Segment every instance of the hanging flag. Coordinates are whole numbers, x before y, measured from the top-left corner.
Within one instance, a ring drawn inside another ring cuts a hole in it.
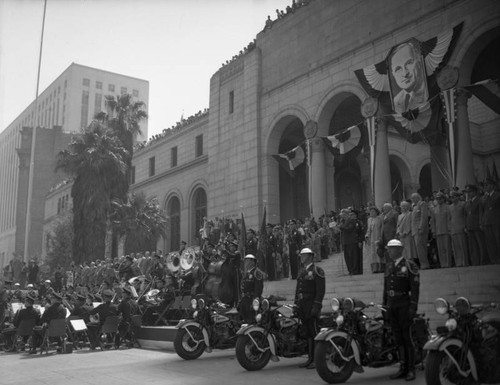
[[[301,144],[283,154],[272,155],[290,176],[294,176],[294,171],[296,167],[303,163],[305,157],[305,153],[303,148],[303,144]]]
[[[441,91],[441,98],[445,107],[446,119],[448,123],[448,131],[449,153],[451,170],[452,178],[452,183],[454,187],[456,184],[456,152],[455,131],[454,124],[456,116],[455,100],[456,100],[456,88],[452,88]]]
[[[438,124],[441,113],[441,100],[436,97],[439,93],[439,88],[435,80],[435,74],[446,65],[457,43],[463,24],[462,23],[449,30],[444,32],[435,37],[424,42],[412,39],[393,47],[384,61],[354,71],[359,82],[369,96],[378,98],[381,105],[393,112],[385,116],[389,123],[409,142],[414,143],[424,140],[431,142],[436,140],[440,134],[438,130]],[[402,91],[391,77],[394,78],[391,67],[392,54],[402,48],[410,45],[416,62],[420,63],[420,67],[425,67],[425,78],[421,79],[426,87],[421,93],[421,99],[407,102]]]
[[[338,154],[345,154],[354,148],[359,144],[361,137],[361,132],[358,127],[359,126],[355,125],[348,128],[340,133],[322,138],[327,148],[334,156]]]
[[[486,105],[498,114],[500,114],[500,84],[499,80],[493,80],[490,79],[482,81],[464,87],[472,93]]]
[[[246,227],[245,220],[243,212],[242,211],[241,215],[240,237],[239,238],[239,251],[242,258],[244,258],[246,250]]]
[[[370,172],[371,182],[372,194],[375,195],[374,186],[375,178],[374,174],[375,166],[375,155],[376,133],[376,120],[375,116],[370,116],[372,117],[366,118],[366,124],[368,132],[368,136],[370,151]]]
[[[260,268],[262,269],[267,272],[265,263],[266,259],[265,257],[266,253],[267,242],[266,221],[266,207],[264,207],[264,212],[262,222],[260,229],[259,237],[258,242],[258,253],[257,257],[259,269]]]

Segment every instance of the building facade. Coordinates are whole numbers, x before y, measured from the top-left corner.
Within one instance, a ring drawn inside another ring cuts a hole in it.
[[[179,133],[154,142],[134,155],[136,182],[133,189],[158,198],[164,208],[173,230],[165,246],[166,250],[177,250],[173,235],[194,243],[199,227],[196,201],[201,190],[209,219],[217,216],[238,217],[243,211],[248,227],[258,228],[266,206],[268,222],[279,223],[294,217],[318,217],[327,211],[374,201],[377,205],[396,199],[401,200],[418,191],[425,197],[436,189],[454,187],[450,174],[449,145],[432,146],[424,141],[410,143],[389,124],[383,115],[378,115],[374,188],[371,182],[369,139],[360,107],[368,96],[353,72],[384,60],[395,45],[414,38],[425,42],[463,22],[462,30],[447,62],[459,71],[456,104],[456,185],[460,188],[484,179],[494,163],[500,164],[500,117],[462,87],[484,80],[500,78],[497,53],[500,48],[500,4],[495,0],[399,1],[364,2],[313,0],[286,14],[256,36],[254,43],[243,53],[221,67],[211,78],[209,114],[200,125],[190,126]],[[352,125],[358,125],[362,133],[357,151],[334,156],[329,152],[321,138],[343,132]],[[307,160],[296,166],[293,175],[279,165],[273,155],[285,153],[307,142]],[[193,148],[197,135],[203,135],[203,156],[195,158]],[[179,159],[175,171],[170,165],[173,146],[178,148]],[[444,116],[436,127],[446,130]],[[150,158],[154,158],[155,173],[151,173]]]
[[[37,103],[33,102],[7,127],[0,134],[0,267],[8,263],[14,253],[22,255],[24,251],[24,231],[26,213],[27,181],[24,174],[28,165],[24,164],[27,152],[31,152],[29,144],[25,142],[25,136],[31,137],[30,127],[38,126],[35,153],[36,159],[50,157],[50,162],[35,165],[35,177],[44,183],[38,185],[34,182],[34,199],[32,203],[33,210],[41,212],[32,216],[29,246],[29,255],[42,254],[42,231],[44,219],[45,197],[52,185],[60,181],[64,176],[54,174],[55,156],[59,150],[64,149],[60,145],[69,143],[70,134],[79,132],[82,127],[86,127],[91,121],[94,114],[105,109],[105,96],[129,93],[135,98],[144,102],[147,106],[149,98],[149,85],[148,81],[72,63],[66,70],[39,95]],[[147,138],[147,121],[141,124],[142,136],[136,140]],[[42,138],[49,140],[53,144],[47,144],[44,139],[38,140],[39,131]]]

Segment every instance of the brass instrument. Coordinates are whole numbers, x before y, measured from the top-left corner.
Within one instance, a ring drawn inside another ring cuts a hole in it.
[[[180,258],[179,253],[175,252],[170,252],[166,258],[166,266],[169,271],[173,273],[175,273],[179,270],[180,266]]]

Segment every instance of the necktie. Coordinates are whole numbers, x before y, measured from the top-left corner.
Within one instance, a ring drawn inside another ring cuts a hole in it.
[[[411,94],[407,93],[405,99],[404,110],[407,111],[409,110],[409,107],[410,95]]]

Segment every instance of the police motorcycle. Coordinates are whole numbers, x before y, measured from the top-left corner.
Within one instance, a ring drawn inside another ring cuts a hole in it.
[[[177,354],[182,358],[186,360],[196,359],[202,355],[204,351],[208,353],[212,352],[212,349],[223,349],[234,348],[236,341],[236,333],[241,324],[240,317],[238,311],[233,308],[229,309],[225,304],[214,300],[207,296],[203,295],[197,295],[191,301],[191,306],[193,310],[192,319],[181,319],[176,326],[178,330],[174,342],[174,347]]]
[[[314,353],[316,369],[320,377],[328,383],[342,383],[347,381],[355,370],[358,374],[364,372],[363,366],[377,368],[391,365],[399,361],[398,356],[398,348],[395,343],[391,329],[383,314],[386,310],[380,305],[372,303],[366,304],[359,300],[352,298],[337,299],[333,298],[331,304],[335,319],[336,327],[321,329],[315,338],[315,353]],[[412,326],[412,336],[415,346],[415,352],[416,364],[423,362],[423,346],[430,336],[428,322],[423,315],[417,315]],[[370,308],[375,311],[371,314],[367,314]],[[379,315],[377,310],[381,310],[383,315]]]
[[[271,297],[262,301],[257,298],[253,300],[252,307],[256,313],[255,318],[255,323],[249,324],[243,324],[241,328],[237,333],[238,337],[236,344],[236,356],[238,361],[242,367],[249,371],[254,371],[262,369],[271,361],[278,362],[280,357],[290,358],[308,355],[308,344],[307,340],[301,336],[304,329],[302,324],[297,314],[295,305],[286,304],[278,306],[275,299]]]
[[[444,298],[437,298],[434,304],[437,313],[443,315],[449,315],[445,325],[437,328],[437,332],[423,348],[428,352],[425,370],[426,383],[430,385],[453,384],[491,384],[500,382],[500,312],[498,304],[493,303],[485,305],[472,305],[466,297],[458,297],[452,307]],[[477,315],[481,313],[481,318]]]

